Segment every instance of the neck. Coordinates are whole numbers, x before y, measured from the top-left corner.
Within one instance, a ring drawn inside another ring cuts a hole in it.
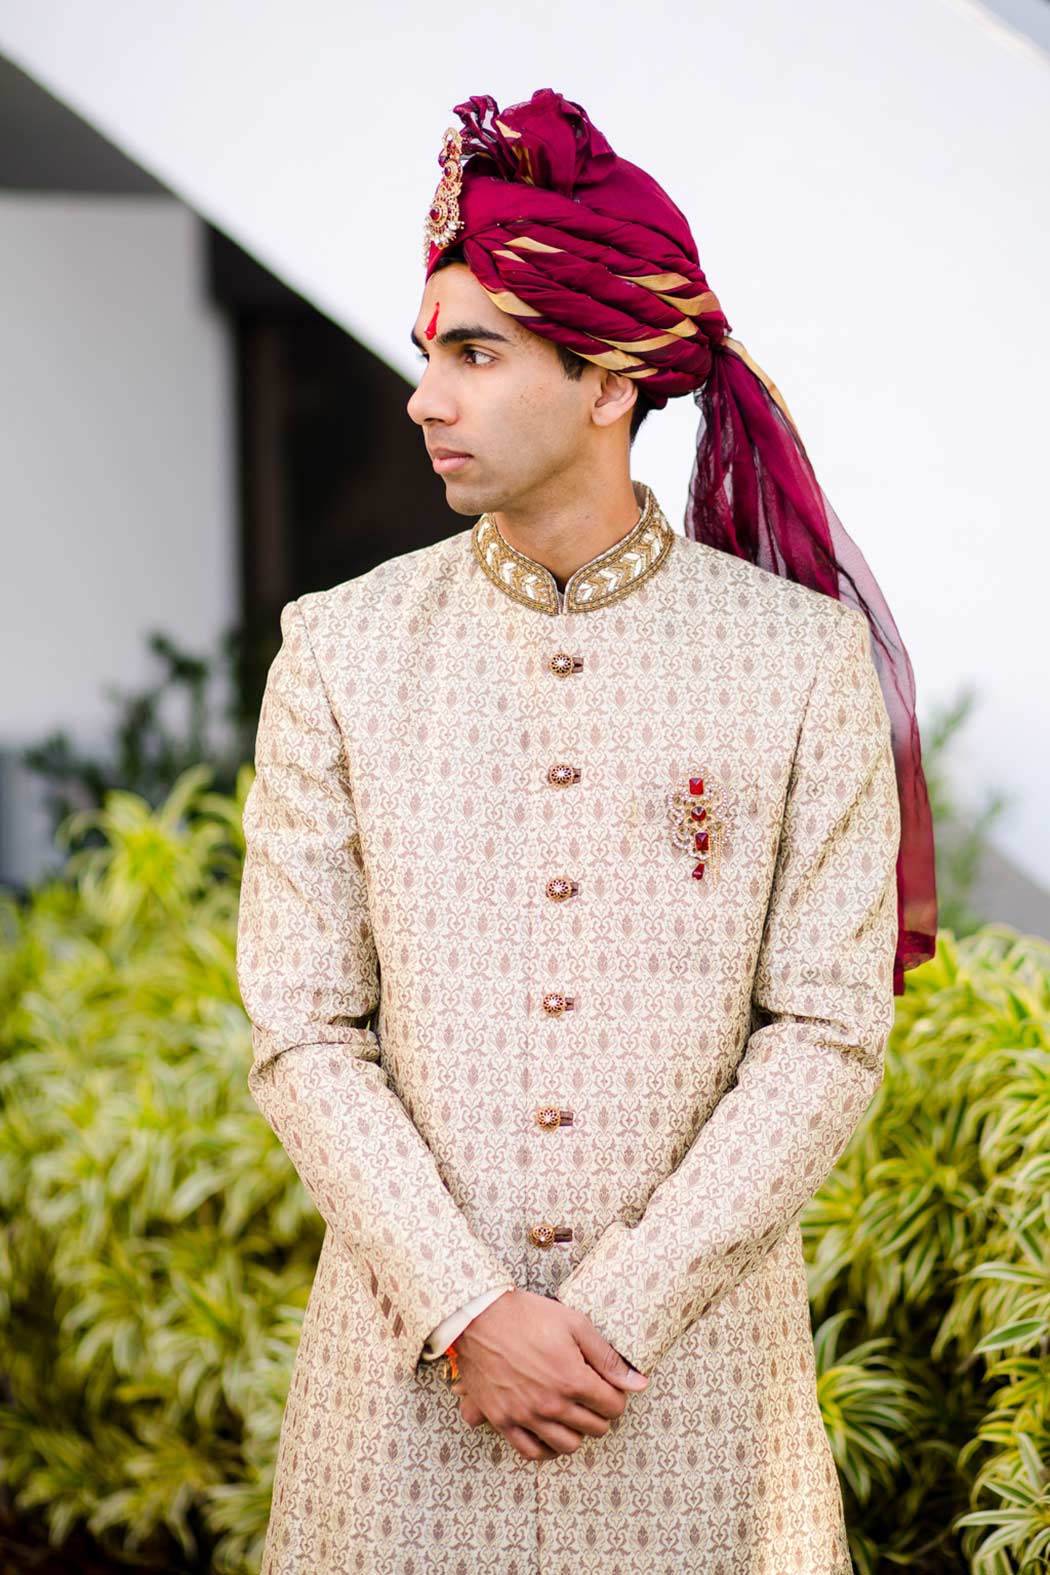
[[[515,549],[549,569],[561,591],[575,570],[612,546],[626,535],[638,521],[643,505],[643,489],[625,475],[616,487],[551,504],[540,503],[489,515],[505,540]]]

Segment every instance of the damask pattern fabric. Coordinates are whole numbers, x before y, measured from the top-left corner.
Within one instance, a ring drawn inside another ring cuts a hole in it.
[[[261,1575],[850,1575],[840,1487],[821,1419],[798,1216],[837,1159],[877,1088],[891,1019],[899,813],[887,718],[862,613],[671,531],[650,491],[638,488],[643,517],[604,560],[598,592],[578,601],[596,565],[582,567],[561,596],[547,569],[525,563],[537,597],[511,595],[514,549],[476,526],[287,605],[259,721],[255,780],[247,804],[237,972],[255,1043],[248,1084],[328,1226],[290,1381]],[[517,1285],[577,1306],[650,1381],[604,1435],[546,1463],[527,1462],[488,1426],[467,1427],[426,1338],[476,1297]],[[700,776],[722,793],[724,831],[717,875],[672,840],[667,795]]]

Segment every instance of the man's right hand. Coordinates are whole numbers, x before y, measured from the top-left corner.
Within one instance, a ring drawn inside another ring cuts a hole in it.
[[[551,1297],[517,1289],[505,1292],[475,1317],[454,1342],[460,1373],[451,1391],[474,1402],[486,1420],[526,1459],[545,1460],[577,1450],[585,1435],[602,1437],[626,1406],[627,1392],[644,1390],[649,1379],[635,1369],[601,1336],[587,1316]]]

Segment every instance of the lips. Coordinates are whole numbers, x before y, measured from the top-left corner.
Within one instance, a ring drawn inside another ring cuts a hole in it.
[[[445,474],[455,472],[462,469],[473,460],[473,456],[461,451],[455,451],[444,449],[431,450],[432,468],[439,474]]]

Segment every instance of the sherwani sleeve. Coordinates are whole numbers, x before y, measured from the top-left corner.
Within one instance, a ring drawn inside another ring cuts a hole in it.
[[[255,774],[243,811],[245,854],[238,921],[237,972],[241,996],[252,1025],[253,1061],[247,1077],[251,1095],[280,1141],[328,1228],[335,1234],[372,1297],[399,1374],[413,1374],[429,1330],[482,1292],[515,1288],[512,1276],[470,1225],[444,1182],[434,1157],[388,1079],[372,1019],[379,1003],[379,977],[348,762],[299,602],[291,601],[281,611],[282,644],[268,672],[256,739]]]
[[[651,1371],[674,1340],[754,1269],[799,1218],[843,1151],[883,1078],[885,1046],[894,1018],[893,965],[897,935],[896,868],[901,823],[889,720],[870,646],[867,620],[860,611],[844,606],[824,649],[800,726],[786,795],[770,897],[752,985],[751,1031],[733,1080],[675,1169],[657,1185],[636,1225],[614,1219],[558,1288],[559,1299],[583,1311],[616,1349],[641,1371]]]

